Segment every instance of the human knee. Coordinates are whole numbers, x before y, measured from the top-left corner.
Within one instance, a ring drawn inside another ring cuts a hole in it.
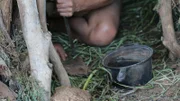
[[[101,46],[105,46],[110,44],[113,40],[117,32],[117,28],[116,28],[113,26],[107,24],[103,24],[103,25],[97,27],[91,32],[90,41],[92,44],[92,45]]]

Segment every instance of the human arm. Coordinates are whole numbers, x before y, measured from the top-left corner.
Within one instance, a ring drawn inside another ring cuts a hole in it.
[[[112,3],[114,1],[112,0],[57,0],[57,9],[61,16],[72,16],[73,14],[73,13],[77,12],[88,11],[102,7],[103,7]]]

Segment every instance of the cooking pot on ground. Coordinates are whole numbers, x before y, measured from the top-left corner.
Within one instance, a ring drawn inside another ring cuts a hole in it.
[[[102,63],[105,68],[109,70],[111,74],[113,79],[111,80],[114,82],[116,82],[130,86],[138,86],[146,84],[149,80],[151,80],[153,76],[152,71],[152,58],[153,51],[150,47],[143,45],[134,44],[132,45],[126,45],[122,46],[118,49],[109,53],[103,58]]]

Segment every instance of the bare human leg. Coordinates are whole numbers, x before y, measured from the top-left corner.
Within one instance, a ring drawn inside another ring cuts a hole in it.
[[[76,37],[80,40],[86,43],[87,44],[97,46],[104,46],[110,44],[111,42],[114,38],[117,32],[119,26],[120,12],[120,0],[116,0],[111,4],[89,12],[86,17],[87,18],[81,17],[71,17],[70,20],[70,25],[72,29],[74,35],[72,35]],[[61,45],[57,44],[54,45],[58,53],[62,60],[65,60],[67,56]]]
[[[70,20],[70,24],[74,34],[79,38],[77,39],[79,39],[87,44],[97,46],[104,46],[110,44],[110,43],[114,38],[117,32],[119,24],[120,14],[120,0],[116,0],[118,1],[115,1],[111,4],[107,6],[91,11],[88,15],[86,20],[84,17],[72,17]]]

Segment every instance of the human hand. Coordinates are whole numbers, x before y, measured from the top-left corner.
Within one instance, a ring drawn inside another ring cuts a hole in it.
[[[67,17],[71,17],[73,15],[74,11],[74,4],[73,0],[57,0],[57,10],[61,16]]]

